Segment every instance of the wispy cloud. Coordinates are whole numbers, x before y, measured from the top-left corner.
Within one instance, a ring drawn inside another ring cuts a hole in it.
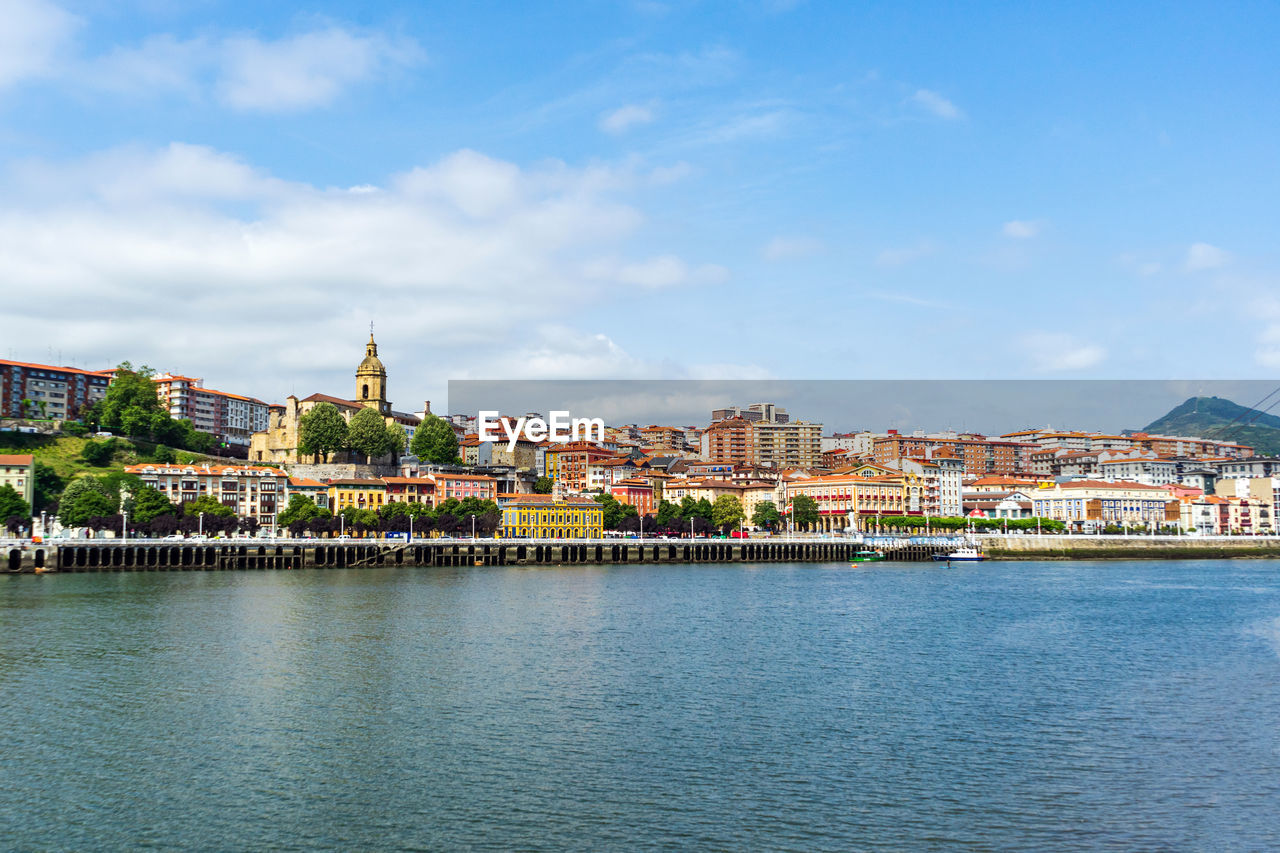
[[[136,46],[120,48],[82,64],[79,75],[87,87],[132,95],[175,94],[195,98],[209,96],[234,110],[250,112],[289,112],[324,106],[355,85],[366,82],[395,68],[417,64],[424,56],[416,41],[374,33],[361,33],[336,25],[271,40],[245,36],[181,40],[166,34],[154,35]]]
[[[1100,364],[1108,357],[1106,348],[1097,343],[1081,339],[1067,333],[1055,332],[1032,332],[1020,336],[1017,341],[1024,351],[1033,370],[1040,372],[1053,372],[1087,370]]]
[[[764,259],[770,261],[777,261],[786,259],[806,257],[820,252],[824,247],[823,242],[813,237],[799,236],[777,236],[768,241],[762,249],[761,254]]]
[[[1041,223],[1036,221],[1024,220],[1013,220],[1005,223],[1002,229],[1002,233],[1007,237],[1018,239],[1029,239],[1038,235],[1041,230]]]
[[[1189,247],[1185,262],[1185,268],[1189,271],[1195,272],[1220,268],[1228,264],[1232,256],[1224,250],[1206,243],[1195,243]]]
[[[947,303],[901,292],[889,292],[874,290],[863,291],[864,296],[875,300],[900,303],[929,308],[946,308],[950,307]]]
[[[727,280],[729,276],[728,270],[722,266],[711,264],[692,266],[677,256],[666,254],[635,262],[622,262],[615,259],[600,259],[587,264],[583,270],[588,278],[614,282],[627,286],[656,290],[681,286],[718,284]]]
[[[653,107],[634,104],[629,104],[606,113],[599,119],[599,128],[605,132],[616,135],[622,134],[634,127],[652,122],[654,118]]]
[[[59,55],[67,46],[71,37],[80,24],[80,19],[46,0],[6,0],[0,8],[0,90],[29,77],[50,75],[56,71],[56,62]]]
[[[874,258],[877,266],[893,268],[900,267],[930,256],[936,253],[938,247],[929,240],[921,240],[911,247],[889,248],[882,251]]]
[[[919,89],[909,99],[913,104],[937,117],[947,120],[958,120],[965,117],[963,112],[951,101],[937,92],[925,89]]]

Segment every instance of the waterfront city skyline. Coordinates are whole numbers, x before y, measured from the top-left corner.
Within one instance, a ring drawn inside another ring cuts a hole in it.
[[[387,3],[249,4],[9,0],[0,45],[0,279],[10,320],[0,357],[103,369],[127,358],[271,401],[349,383],[348,353],[374,318],[398,400],[442,399],[446,380],[473,378],[1267,378],[1280,366],[1280,308],[1274,234],[1276,95],[1268,85],[1278,16],[1249,5],[1048,9],[857,6],[813,2],[589,4],[551,9]]]

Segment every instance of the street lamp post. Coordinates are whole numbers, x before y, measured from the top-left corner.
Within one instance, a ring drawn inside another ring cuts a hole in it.
[[[127,511],[122,511],[122,540],[127,541],[127,523],[128,515]]]
[[[476,522],[476,517],[473,512],[471,515],[471,521],[472,533],[471,535],[472,543],[474,543],[476,536],[476,530],[475,526]]]
[[[413,526],[414,516],[411,514],[409,514],[409,533],[408,537],[407,542],[412,542],[413,538]]]
[[[204,512],[200,512],[198,515],[198,535],[203,535],[203,522]]]

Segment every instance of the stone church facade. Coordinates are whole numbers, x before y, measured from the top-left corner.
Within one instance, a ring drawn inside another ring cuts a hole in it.
[[[300,399],[291,394],[282,405],[271,405],[267,430],[252,434],[249,452],[249,461],[280,464],[349,462],[345,453],[330,454],[331,459],[320,459],[312,454],[300,453],[298,449],[300,420],[318,404],[329,403],[335,406],[348,423],[361,409],[370,408],[379,412],[388,424],[395,423],[404,427],[408,439],[421,422],[415,415],[394,411],[387,397],[387,371],[378,356],[377,345],[371,332],[364,358],[356,369],[355,399],[346,399],[319,393]]]

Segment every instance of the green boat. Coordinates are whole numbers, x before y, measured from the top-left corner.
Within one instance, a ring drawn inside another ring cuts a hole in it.
[[[875,550],[859,550],[852,558],[853,564],[868,562],[882,561],[886,558],[882,552]]]

